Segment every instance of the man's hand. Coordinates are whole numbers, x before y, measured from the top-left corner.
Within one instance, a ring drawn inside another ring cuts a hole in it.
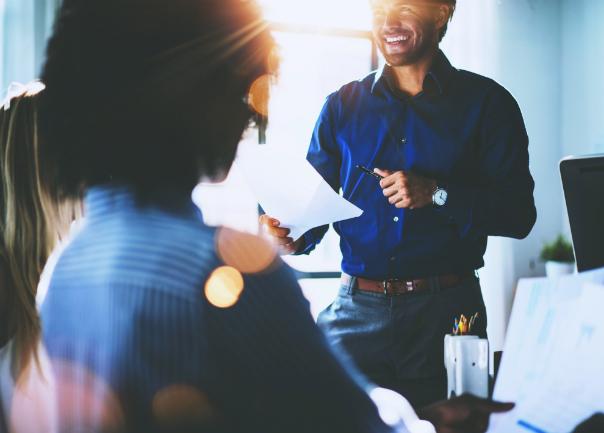
[[[437,433],[485,433],[488,427],[489,418],[492,413],[497,413],[506,412],[510,410],[514,407],[514,403],[502,403],[481,399],[477,397],[469,395],[465,395],[449,400],[435,403],[418,411],[418,416],[430,422],[435,426]]]
[[[280,227],[280,221],[265,214],[260,216],[259,221],[263,230],[271,240],[274,243],[278,246],[281,254],[291,254],[297,251],[301,246],[303,238],[300,238],[295,241],[290,237],[288,237],[291,229]]]
[[[389,203],[398,208],[412,209],[425,207],[432,204],[432,198],[437,184],[435,180],[429,179],[411,172],[399,171],[393,172],[376,168],[373,171],[384,178],[379,182],[384,194],[388,199]]]

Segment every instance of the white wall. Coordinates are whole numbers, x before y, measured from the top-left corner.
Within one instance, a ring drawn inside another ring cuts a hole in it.
[[[542,274],[543,269],[537,258],[543,242],[550,239],[561,230],[562,222],[561,202],[562,192],[556,166],[563,153],[560,135],[562,75],[560,71],[561,48],[560,44],[561,0],[458,0],[458,9],[442,46],[455,66],[491,77],[508,89],[516,98],[522,110],[530,139],[531,170],[536,182],[535,196],[538,215],[538,220],[530,236],[522,241],[490,237],[485,269],[480,273],[489,316],[489,334],[493,348],[498,351],[502,346],[516,282],[519,277]]]
[[[562,72],[563,82],[561,104],[563,118],[561,135],[563,154],[582,154],[604,152],[604,0],[564,0],[562,10]]]

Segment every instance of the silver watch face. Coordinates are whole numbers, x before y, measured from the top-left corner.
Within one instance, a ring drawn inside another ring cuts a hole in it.
[[[448,195],[446,190],[442,189],[438,189],[434,194],[433,199],[435,205],[440,206],[444,206],[446,203]]]

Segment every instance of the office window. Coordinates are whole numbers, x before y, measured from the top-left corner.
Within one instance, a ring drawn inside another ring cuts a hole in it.
[[[340,28],[345,29],[368,30],[371,25],[371,14],[368,0],[307,0],[303,1],[295,0],[257,0],[262,7],[265,17],[269,22],[283,23],[293,27],[300,25],[309,25],[321,28]]]
[[[60,4],[60,0],[0,0],[0,99],[5,96],[5,92],[9,84],[14,81],[25,83],[30,81],[39,76],[39,72],[44,58],[46,42],[51,30],[55,14]]]

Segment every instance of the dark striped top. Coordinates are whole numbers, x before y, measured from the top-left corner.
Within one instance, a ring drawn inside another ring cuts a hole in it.
[[[159,430],[282,433],[309,432],[386,432],[391,430],[383,424],[353,369],[343,367],[312,320],[309,308],[290,269],[276,257],[269,268],[253,273],[242,262],[243,293],[231,308],[217,308],[210,303],[203,290],[211,274],[234,257],[251,253],[254,259],[267,252],[255,237],[231,232],[222,243],[222,230],[205,226],[200,213],[188,196],[139,205],[126,187],[106,186],[91,189],[86,198],[86,223],[62,255],[56,267],[42,312],[44,342],[52,359],[57,382],[62,430],[99,430],[155,431]],[[229,250],[218,255],[217,244]],[[229,278],[218,281],[229,285]]]

